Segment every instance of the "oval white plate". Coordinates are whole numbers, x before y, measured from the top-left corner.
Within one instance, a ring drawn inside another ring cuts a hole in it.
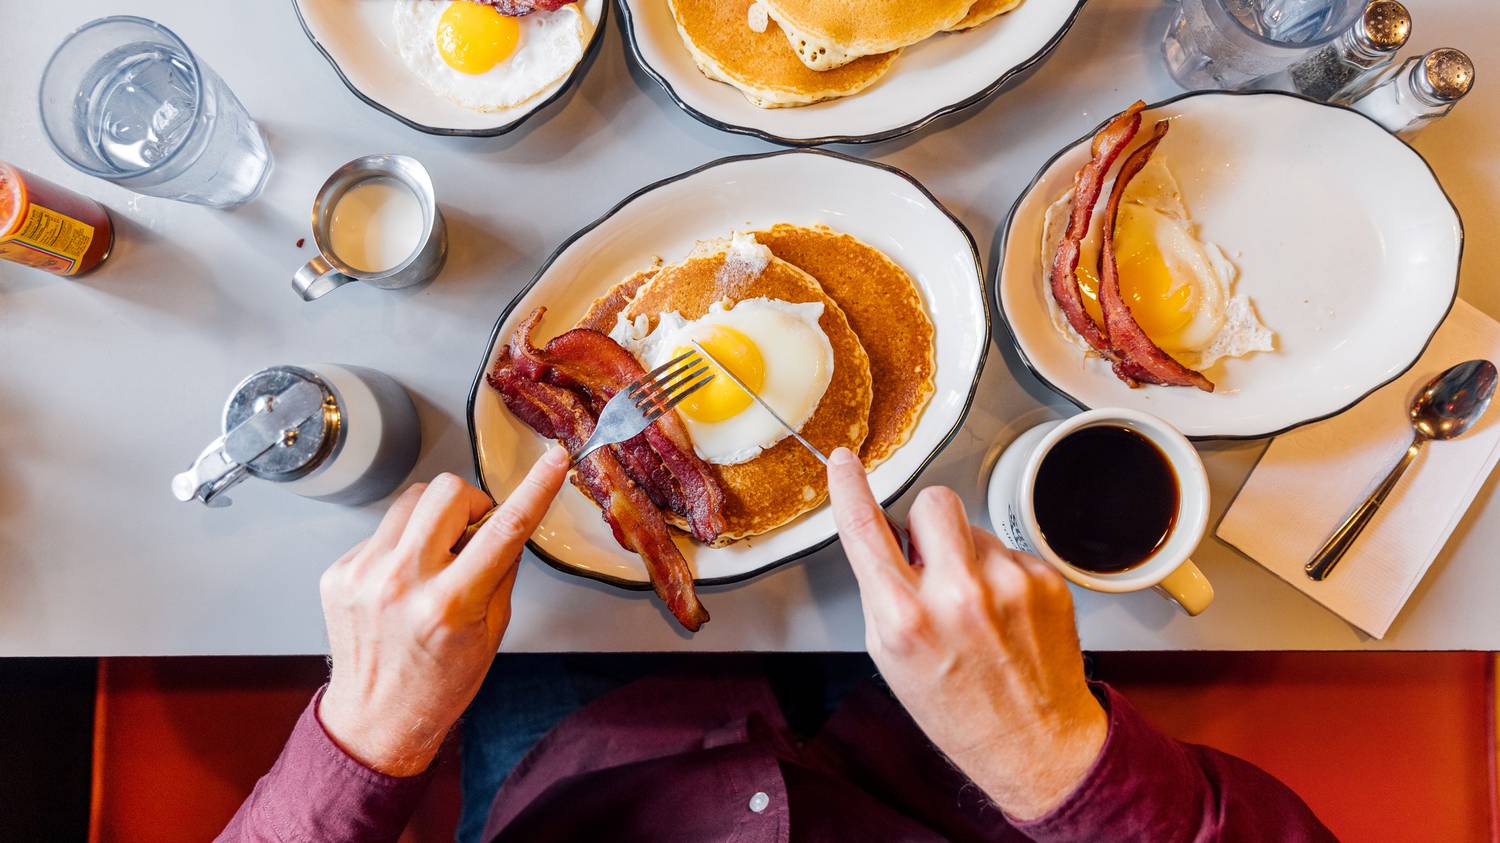
[[[539,305],[549,308],[539,334],[549,338],[575,324],[590,304],[618,281],[651,263],[657,255],[671,262],[688,254],[695,242],[783,222],[808,225],[825,223],[883,250],[916,279],[935,325],[936,358],[935,393],[908,442],[869,475],[877,498],[889,502],[900,495],[955,434],[970,408],[989,341],[989,319],[979,256],[970,233],[915,180],[894,168],[819,150],[778,152],[722,159],[641,189],[564,243],[499,318],[471,390],[468,412],[478,475],[485,488],[497,497],[514,488],[545,442],[510,415],[483,377],[516,324]],[[640,558],[616,544],[598,509],[577,490],[567,487],[554,503],[529,547],[555,567],[629,588],[650,587]],[[825,506],[775,531],[721,548],[708,548],[679,537],[678,542],[702,585],[746,579],[826,545],[836,536],[832,515]]]
[[[1173,127],[1159,149],[1179,183],[1191,219],[1203,239],[1217,243],[1240,269],[1236,290],[1248,294],[1263,322],[1276,333],[1276,350],[1222,362],[1212,370],[1216,392],[1147,386],[1132,390],[1116,379],[1103,359],[1089,359],[1053,327],[1047,308],[1039,255],[1045,208],[1070,188],[1077,169],[1087,160],[1090,135],[1067,147],[1048,162],[1014,206],[1004,232],[996,295],[1000,311],[1024,363],[1047,385],[1083,408],[1128,407],[1160,415],[1193,438],[1259,438],[1336,414],[1406,371],[1418,359],[1455,300],[1463,234],[1459,215],[1422,156],[1359,113],[1283,94],[1210,92],[1184,95],[1148,108],[1139,138],[1154,119],[1171,118]]]
[[[854,96],[801,107],[762,109],[753,106],[735,87],[703,77],[684,45],[666,0],[620,0],[622,25],[630,51],[642,68],[659,82],[677,104],[700,121],[722,130],[753,135],[775,143],[798,146],[887,140],[913,131],[937,118],[977,104],[1046,56],[1064,35],[1083,6],[1084,0],[1026,0],[1016,9],[967,32],[940,34],[904,50],[884,78]]]
[[[495,136],[514,130],[530,116],[558,98],[588,69],[599,46],[609,6],[604,0],[580,0],[579,6],[594,27],[583,58],[571,73],[519,107],[484,113],[464,108],[429,90],[402,62],[395,43],[391,4],[382,0],[292,0],[306,36],[318,48],[350,91],[369,105],[411,127],[431,134],[469,136]]]

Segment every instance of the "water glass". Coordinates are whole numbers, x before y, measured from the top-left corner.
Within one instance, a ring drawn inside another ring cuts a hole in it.
[[[158,23],[132,15],[96,19],[70,34],[54,52],[43,73],[39,93],[41,123],[55,151],[77,169],[143,194],[218,207],[232,207],[253,199],[264,186],[272,161],[263,135],[226,84],[173,33]]]
[[[1363,7],[1363,0],[1182,0],[1163,41],[1162,50],[1169,74],[1185,89],[1238,89],[1266,75],[1282,71],[1338,36],[1353,23]]]

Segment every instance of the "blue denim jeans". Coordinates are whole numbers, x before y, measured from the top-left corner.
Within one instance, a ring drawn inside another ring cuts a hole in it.
[[[478,843],[492,802],[503,780],[535,743],[564,718],[609,691],[645,676],[675,670],[733,663],[765,670],[793,732],[811,735],[844,696],[860,681],[875,676],[875,667],[864,654],[730,655],[599,654],[561,655],[504,654],[497,658],[462,722],[462,806],[457,843]]]

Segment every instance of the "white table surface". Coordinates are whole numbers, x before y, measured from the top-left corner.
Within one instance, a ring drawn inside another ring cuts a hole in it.
[[[724,155],[771,148],[697,123],[627,62],[615,20],[582,86],[515,133],[495,139],[434,138],[409,129],[355,99],[304,36],[289,2],[133,2],[127,9],[167,24],[224,77],[267,132],[276,162],[266,193],[232,213],[140,196],[74,172],[46,146],[35,114],[35,85],[47,55],[69,29],[122,7],[100,0],[52,3],[0,0],[10,73],[0,92],[0,156],[101,200],[114,213],[120,242],[103,269],[75,283],[0,263],[0,655],[231,654],[322,653],[326,648],[316,584],[323,567],[374,526],[384,505],[350,509],[305,501],[264,483],[242,485],[228,510],[175,502],[167,483],[214,436],[222,400],[238,378],[268,364],[319,360],[375,366],[407,384],[419,406],[426,437],[415,478],[449,470],[473,476],[463,402],[495,317],[556,244],[641,185]],[[986,255],[1016,195],[1051,154],[1136,96],[1151,101],[1177,92],[1156,52],[1169,8],[1143,0],[1093,0],[1053,56],[1026,82],[913,136],[852,151],[904,168],[920,180],[969,226]],[[1090,649],[1500,649],[1499,497],[1493,477],[1385,640],[1371,640],[1210,537],[1195,556],[1219,594],[1207,614],[1190,620],[1150,593],[1121,597],[1078,594],[1083,643]],[[566,576],[528,558],[518,580],[507,650],[856,650],[864,645],[858,595],[841,553],[836,546],[748,583],[704,590],[713,621],[693,638],[680,632],[650,598]],[[314,252],[293,245],[308,234],[307,209],[324,177],[345,160],[371,152],[406,152],[428,165],[450,226],[451,256],[442,278],[422,289],[389,293],[353,286],[306,305],[289,288],[290,273]],[[1500,155],[1492,148],[1500,127],[1500,4],[1428,0],[1414,3],[1414,50],[1449,44],[1471,51],[1479,68],[1476,92],[1417,141],[1461,211],[1467,232],[1461,295],[1492,315],[1500,315]],[[994,447],[1026,422],[1071,410],[1021,370],[999,328],[970,420],[923,480],[957,487],[981,519],[983,482]],[[1215,521],[1263,447],[1258,443],[1204,446],[1214,490]]]

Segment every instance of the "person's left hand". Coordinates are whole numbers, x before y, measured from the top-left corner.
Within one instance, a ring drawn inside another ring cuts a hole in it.
[[[555,446],[536,463],[519,486],[455,557],[451,550],[470,524],[492,508],[490,497],[453,474],[441,474],[430,483],[413,485],[391,506],[375,533],[336,561],[321,577],[320,588],[329,638],[333,672],[317,712],[324,728],[341,748],[365,765],[393,776],[412,776],[428,768],[447,734],[479,689],[510,618],[510,597],[522,548],[559,490],[568,469],[567,451]]]

